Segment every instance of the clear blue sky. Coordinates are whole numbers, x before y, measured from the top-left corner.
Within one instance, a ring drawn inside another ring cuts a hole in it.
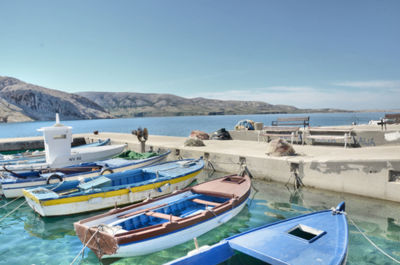
[[[320,108],[325,107],[352,109],[400,108],[400,0],[348,1],[295,0],[291,1],[248,0],[176,0],[110,1],[88,0],[81,1],[0,0],[0,75],[15,77],[27,82],[68,92],[91,91],[121,91],[156,93],[169,93],[187,97],[201,96],[209,98],[264,101],[273,104],[288,104],[300,107]]]

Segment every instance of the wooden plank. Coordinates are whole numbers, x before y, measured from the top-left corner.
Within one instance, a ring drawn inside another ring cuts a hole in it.
[[[287,134],[273,133],[261,133],[260,136],[264,136],[275,137],[289,137],[293,136],[291,134]]]
[[[272,121],[272,126],[277,126],[281,125],[285,126],[290,125],[298,125],[309,126],[309,117],[289,117],[287,118],[277,118],[277,120],[276,121]]]
[[[173,221],[178,221],[182,219],[182,218],[172,215],[162,213],[158,212],[154,212],[150,211],[145,213],[147,216],[151,216],[154,217],[168,220]]]
[[[221,203],[218,203],[204,200],[198,199],[197,198],[192,200],[192,201],[196,203],[201,204],[213,206],[216,206],[214,207],[221,205]]]
[[[298,127],[292,127],[276,126],[267,126],[263,127],[262,131],[268,132],[269,131],[275,132],[279,131],[286,132],[295,132],[299,131],[300,128]]]
[[[309,139],[313,139],[330,140],[344,140],[345,138],[349,139],[351,138],[350,136],[344,137],[346,136],[342,136],[336,135],[338,136],[328,135],[311,135],[306,137]]]
[[[169,205],[165,203],[165,204],[158,205],[153,207],[148,208],[136,211],[135,211],[131,213],[117,216],[117,218],[125,218],[133,216],[148,211],[163,207]]]
[[[315,128],[309,128],[308,130],[310,133],[315,132],[324,132],[328,133],[333,132],[350,133],[352,130],[352,128],[327,128],[325,127],[321,128],[317,128],[313,127]]]
[[[309,121],[309,117],[289,117],[287,118],[277,118],[278,123],[279,122],[292,121],[302,121],[304,122]]]

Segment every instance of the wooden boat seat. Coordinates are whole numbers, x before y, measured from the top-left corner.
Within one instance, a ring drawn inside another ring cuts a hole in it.
[[[200,199],[195,198],[197,199],[192,199],[193,202],[200,204],[208,205],[212,206],[216,206],[214,207],[221,205],[221,203],[218,203],[204,200]]]
[[[149,211],[149,212],[144,213],[148,216],[150,216],[154,217],[168,220],[175,221],[181,220],[182,218],[175,216],[162,213]]]
[[[162,205],[153,206],[155,207],[146,208],[141,210],[135,211],[131,213],[126,214],[117,216],[117,218],[122,219],[122,218],[126,218],[139,214],[146,212],[150,210],[151,210],[163,207],[169,205],[167,204],[160,204]]]

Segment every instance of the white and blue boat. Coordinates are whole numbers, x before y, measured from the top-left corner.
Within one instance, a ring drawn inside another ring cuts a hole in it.
[[[67,181],[60,183],[38,188],[24,189],[23,193],[30,207],[43,216],[56,216],[73,214],[98,210],[113,207],[117,205],[123,205],[140,201],[150,197],[157,197],[188,186],[202,170],[204,166],[204,160],[185,159],[187,160],[172,161],[142,168],[125,171],[83,180]]]
[[[124,150],[126,146],[125,144],[117,145],[91,146],[71,149],[72,135],[71,127],[62,125],[60,122],[58,114],[56,114],[56,123],[52,126],[41,128],[37,130],[43,132],[43,136],[45,151],[45,161],[28,161],[25,163],[11,164],[3,167],[2,172],[21,172],[39,170],[53,168],[58,168],[71,166],[82,163],[104,160],[119,154]]]
[[[212,246],[204,246],[191,252],[186,256],[166,264],[171,265],[183,265],[218,264],[229,259],[238,252],[245,254],[272,265],[285,265],[289,264],[296,265],[318,265],[322,264],[337,265],[346,263],[348,243],[348,226],[345,212],[345,203],[341,202],[335,209],[321,211],[308,214],[266,225],[248,231],[228,238]]]
[[[128,160],[121,158],[114,158],[106,160],[88,163],[82,163],[78,165],[62,168],[31,171],[19,173],[10,173],[8,177],[0,180],[0,187],[3,193],[6,198],[14,198],[23,196],[22,190],[26,188],[33,188],[45,185],[67,181],[75,180],[90,179],[101,175],[105,175],[143,167],[162,162],[169,155],[170,151],[168,151],[146,159]]]
[[[154,200],[150,200],[123,208],[118,208],[97,216],[93,216],[75,223],[74,227],[77,234],[84,245],[89,247],[99,258],[124,257],[143,255],[169,248],[190,240],[207,232],[227,222],[238,214],[245,206],[251,191],[251,179],[247,176],[231,175],[202,183]]]
[[[0,166],[4,166],[11,165],[29,163],[42,163],[46,162],[45,151],[34,151],[32,152],[26,152],[10,155],[1,155],[0,153]],[[77,146],[71,147],[71,149],[81,148],[92,147],[108,145],[110,143],[110,139],[109,138],[105,140],[100,140],[90,143]]]

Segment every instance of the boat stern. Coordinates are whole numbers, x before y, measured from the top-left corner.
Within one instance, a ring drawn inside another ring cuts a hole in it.
[[[59,195],[53,191],[47,189],[42,187],[37,187],[39,188],[27,189],[23,189],[23,195],[25,198],[28,204],[34,211],[38,213],[42,216],[47,216],[46,209],[42,202],[42,199],[47,198],[45,199],[57,198],[60,196]]]
[[[105,225],[99,225],[96,227],[89,227],[79,222],[74,222],[74,228],[77,235],[81,241],[83,245],[89,247],[96,255],[99,259],[106,255],[111,255],[116,253],[118,248],[117,240],[114,236],[112,231],[109,231]]]

